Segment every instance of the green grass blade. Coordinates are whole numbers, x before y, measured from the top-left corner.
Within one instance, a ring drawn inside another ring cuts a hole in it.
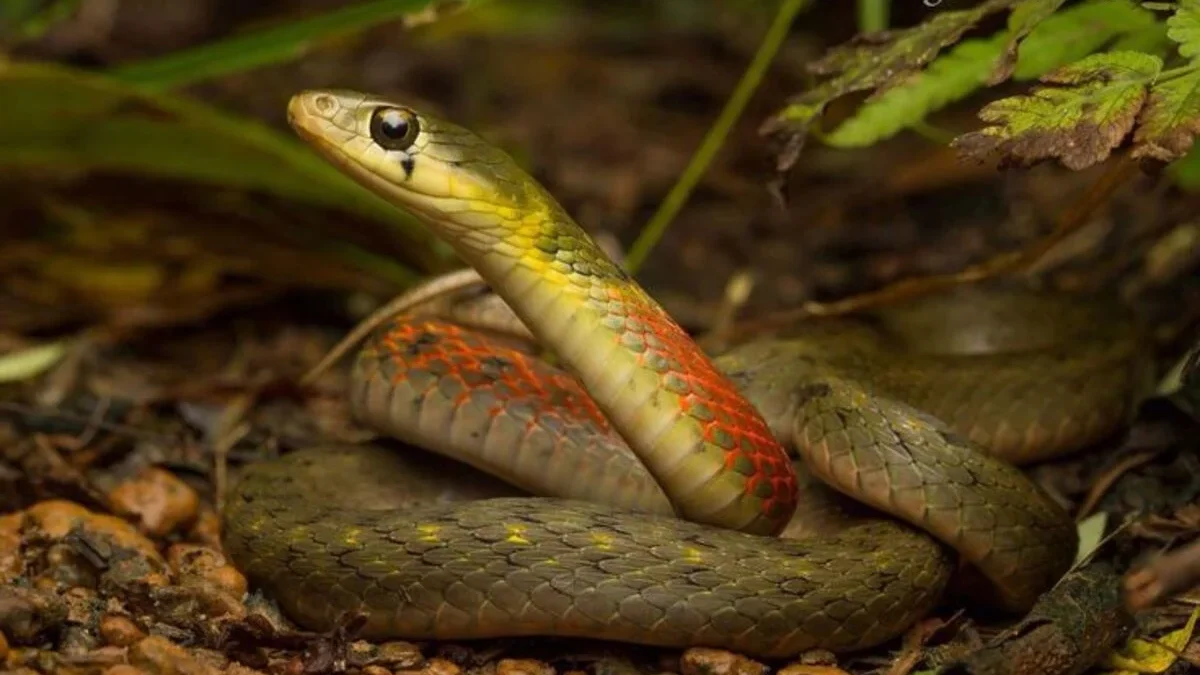
[[[236,117],[187,98],[170,94],[144,91],[100,75],[44,64],[8,64],[0,64],[0,120],[0,168],[13,167],[71,172],[104,171],[141,174],[157,178],[186,180],[218,187],[257,191],[324,207],[344,210],[396,227],[406,238],[429,250],[428,259],[435,255],[431,236],[414,218],[363,188],[288,135],[255,121]],[[416,278],[411,272],[400,272],[397,264],[392,277]]]
[[[427,9],[436,0],[372,0],[304,19],[291,21],[269,28],[174,53],[163,57],[122,66],[109,71],[112,76],[125,82],[147,88],[162,89],[181,87],[203,80],[297,59],[307,53],[316,45],[328,39],[365,30],[377,24],[400,19]]]

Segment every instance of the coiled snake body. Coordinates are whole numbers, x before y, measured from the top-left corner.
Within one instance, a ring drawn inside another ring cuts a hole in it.
[[[608,259],[550,196],[506,155],[464,129],[402,106],[345,91],[299,93],[288,106],[291,123],[326,158],[376,193],[414,212],[453,246],[568,369],[562,372],[503,342],[436,319],[401,318],[361,349],[352,376],[351,406],[361,419],[402,440],[449,455],[541,497],[503,497],[384,510],[346,502],[414,473],[426,481],[464,480],[414,459],[382,456],[372,449],[299,452],[249,467],[227,504],[224,535],[228,555],[299,623],[327,629],[351,612],[365,616],[365,636],[456,639],[527,635],[581,636],[667,646],[708,645],[764,656],[792,655],[806,649],[857,650],[892,638],[933,607],[951,576],[951,548],[989,580],[994,601],[1011,610],[1023,611],[1067,569],[1076,551],[1075,527],[1062,509],[1011,465],[979,450],[1022,462],[1074,450],[1113,432],[1128,417],[1145,378],[1128,317],[1106,304],[1044,294],[1009,292],[947,296],[878,313],[866,321],[822,322],[790,338],[751,343],[712,362],[641,288]],[[861,518],[833,534],[796,540],[774,537],[824,484],[895,517]],[[956,318],[991,318],[990,328],[954,343],[943,326]],[[1007,354],[978,353],[1015,336],[1024,341]],[[357,484],[340,483],[339,468],[358,468]],[[805,458],[794,469],[784,442]]]

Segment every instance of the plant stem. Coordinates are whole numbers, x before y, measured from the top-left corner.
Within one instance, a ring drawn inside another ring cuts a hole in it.
[[[890,0],[858,0],[858,21],[859,31],[865,33],[885,30],[889,25]]]
[[[679,211],[710,164],[761,81],[767,69],[785,38],[795,16],[809,4],[811,0],[783,0],[758,49],[732,94],[682,174],[630,248],[624,265],[631,274],[635,274]]]

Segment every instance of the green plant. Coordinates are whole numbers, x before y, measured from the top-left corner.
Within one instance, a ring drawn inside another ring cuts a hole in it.
[[[1176,3],[1140,3],[1129,0],[989,0],[969,10],[936,11],[915,27],[860,37],[832,49],[810,66],[818,83],[798,95],[764,125],[764,132],[781,136],[785,145],[778,162],[782,171],[792,166],[809,134],[836,147],[865,147],[921,124],[932,113],[985,88],[1009,81],[1039,81],[1029,93],[997,99],[981,108],[980,118],[990,126],[958,137],[951,143],[966,157],[1000,156],[1002,163],[1025,165],[1054,159],[1070,169],[1082,169],[1105,160],[1116,148],[1127,144],[1132,158],[1170,164],[1180,183],[1200,182],[1200,154],[1191,150],[1200,128],[1200,0],[1181,0]],[[826,133],[813,129],[831,101],[856,92],[871,92],[853,114]],[[963,38],[987,17],[1007,11],[1006,27],[991,35]]]

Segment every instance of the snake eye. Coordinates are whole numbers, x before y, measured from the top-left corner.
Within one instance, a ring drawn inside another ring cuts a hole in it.
[[[373,141],[388,150],[403,151],[410,147],[417,137],[419,130],[419,125],[416,115],[411,111],[403,108],[391,107],[380,107],[373,112],[370,123],[370,131]]]

